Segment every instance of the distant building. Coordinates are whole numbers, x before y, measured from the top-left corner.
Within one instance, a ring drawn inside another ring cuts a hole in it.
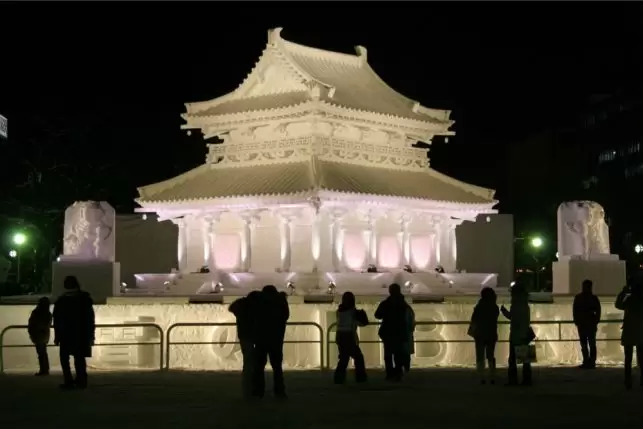
[[[545,233],[555,237],[556,208],[562,200],[591,200],[599,202],[605,208],[610,228],[610,239],[612,251],[628,261],[630,270],[639,267],[640,262],[634,251],[635,244],[643,243],[643,207],[639,202],[643,181],[643,99],[641,89],[591,97],[579,115],[556,128],[544,131],[511,148],[509,175],[510,191],[508,197],[515,215],[517,231],[530,227],[543,228]]]

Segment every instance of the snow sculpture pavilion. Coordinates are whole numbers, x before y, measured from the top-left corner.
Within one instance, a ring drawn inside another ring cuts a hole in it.
[[[355,55],[332,52],[292,43],[280,37],[281,28],[269,31],[268,43],[255,67],[236,90],[213,100],[186,104],[184,130],[200,130],[206,139],[217,137],[223,142],[209,145],[205,163],[172,179],[139,188],[139,212],[156,212],[161,220],[170,220],[178,225],[178,272],[185,274],[207,271],[219,278],[282,277],[280,288],[296,274],[299,282],[322,285],[343,275],[356,275],[376,266],[378,273],[399,273],[404,269],[434,274],[438,264],[448,273],[457,270],[455,227],[484,213],[495,213],[494,191],[458,181],[430,168],[426,149],[412,147],[417,142],[430,143],[435,136],[452,136],[450,111],[429,109],[391,89],[368,64],[366,49],[358,45]]]

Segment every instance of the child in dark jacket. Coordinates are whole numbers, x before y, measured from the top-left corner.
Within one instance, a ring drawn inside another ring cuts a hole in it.
[[[337,317],[337,323],[336,342],[339,353],[339,357],[336,370],[334,376],[335,383],[341,384],[345,381],[346,375],[346,370],[350,359],[353,359],[355,367],[355,373],[357,382],[362,382],[366,381],[366,374],[364,358],[361,350],[359,346],[359,340],[357,328],[368,324],[368,318],[364,310],[357,309],[356,307],[354,294],[350,292],[345,292],[342,297],[342,301],[336,313]]]
[[[469,330],[469,334],[475,339],[476,365],[482,384],[486,384],[485,371],[485,356],[488,363],[489,371],[489,382],[494,385],[495,370],[496,366],[495,355],[495,347],[498,339],[497,328],[500,311],[497,302],[497,296],[493,289],[487,287],[482,289],[481,293],[481,297],[474,309]]]
[[[44,376],[49,375],[49,362],[47,348],[50,338],[50,330],[52,322],[52,315],[50,311],[50,300],[46,297],[41,297],[35,309],[31,313],[28,323],[28,330],[29,336],[36,349],[39,365],[39,372],[34,375],[38,376]]]

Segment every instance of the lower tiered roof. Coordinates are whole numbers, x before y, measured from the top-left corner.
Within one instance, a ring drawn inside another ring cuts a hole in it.
[[[405,198],[467,204],[485,204],[494,203],[492,190],[471,185],[456,180],[429,168],[424,171],[415,171],[375,168],[360,165],[320,160],[313,157],[311,160],[280,164],[238,167],[226,167],[218,165],[203,165],[171,179],[139,188],[138,204],[153,203],[173,203],[237,197],[282,196],[328,191],[346,194],[354,194]]]

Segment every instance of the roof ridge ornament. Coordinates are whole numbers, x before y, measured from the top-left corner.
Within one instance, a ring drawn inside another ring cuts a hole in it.
[[[366,63],[367,61],[367,50],[364,46],[358,45],[354,47],[358,57],[361,59],[362,63]]]
[[[272,45],[276,45],[278,41],[282,40],[280,34],[283,29],[282,27],[276,27],[278,28],[270,29],[268,32],[268,44]]]

